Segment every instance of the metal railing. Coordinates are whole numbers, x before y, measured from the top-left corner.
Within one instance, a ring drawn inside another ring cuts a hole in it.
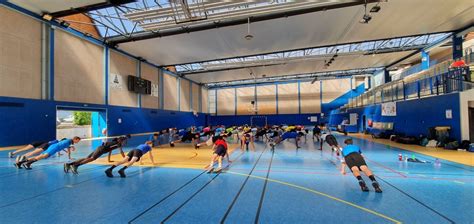
[[[443,73],[435,75],[418,77],[417,79],[407,80],[399,80],[382,85],[364,93],[357,97],[350,99],[348,104],[344,105],[341,109],[354,108],[388,102],[400,101],[412,99],[417,99],[430,96],[446,94],[454,92],[459,92],[474,88],[474,83],[470,81],[467,77],[471,75],[469,67],[451,69]]]

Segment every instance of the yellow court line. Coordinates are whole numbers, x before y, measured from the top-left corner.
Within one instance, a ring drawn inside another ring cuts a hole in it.
[[[332,196],[312,189],[301,186],[286,182],[278,180],[263,177],[257,176],[241,173],[229,171],[225,171],[227,173],[255,178],[285,185],[291,187],[310,192],[314,194],[320,195],[328,198],[356,208],[375,215],[390,221],[394,223],[400,224],[403,222],[394,219],[382,214],[355,204]]]

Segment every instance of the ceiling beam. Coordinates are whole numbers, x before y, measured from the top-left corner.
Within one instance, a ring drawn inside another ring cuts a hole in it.
[[[110,7],[117,6],[134,2],[137,0],[107,0],[106,2],[89,5],[77,8],[73,8],[66,10],[56,12],[48,13],[52,16],[56,18],[63,17],[76,14],[82,13],[86,13],[90,11],[97,10]]]
[[[247,24],[249,18],[242,18],[226,21],[216,21],[208,23],[185,28],[172,29],[163,31],[149,32],[145,32],[137,33],[129,38],[119,37],[113,37],[109,39],[111,43],[117,44],[122,43],[150,39],[181,34],[214,29],[224,27],[240,25]],[[250,22],[258,22],[299,15],[335,9],[350,7],[372,3],[378,2],[381,0],[354,0],[356,1],[345,3],[337,4],[326,6],[321,6],[282,12],[273,13],[255,16],[250,17]]]

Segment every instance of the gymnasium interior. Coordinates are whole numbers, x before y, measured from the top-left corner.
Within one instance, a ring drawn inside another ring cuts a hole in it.
[[[474,223],[474,0],[336,0],[291,1],[287,0],[224,1],[202,0],[0,0],[0,223],[342,223]]]

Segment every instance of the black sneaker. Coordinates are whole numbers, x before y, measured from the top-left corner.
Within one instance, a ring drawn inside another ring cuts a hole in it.
[[[29,170],[33,169],[31,167],[31,163],[24,163],[22,164],[25,169]]]
[[[78,174],[77,168],[79,167],[75,165],[71,165],[70,168],[72,173],[76,175]]]
[[[112,173],[112,171],[109,167],[109,169],[106,169],[105,172],[106,176],[110,178],[114,177]]]
[[[117,172],[120,174],[121,178],[125,178],[126,176],[124,170],[125,169],[121,169]]]
[[[359,182],[359,184],[361,188],[362,191],[364,192],[368,192],[369,190],[370,189],[366,186],[365,182]]]
[[[13,158],[14,154],[13,156],[13,152],[9,152],[8,155],[9,158]]]
[[[379,185],[378,182],[376,182],[376,181],[372,183],[373,188],[374,186],[375,192],[380,193],[382,193],[382,190]]]
[[[18,169],[22,169],[22,168],[21,164],[17,162],[18,163],[14,163],[14,166]]]
[[[170,147],[174,147],[175,146],[174,142],[171,142],[169,143]]]
[[[63,167],[64,172],[67,173],[68,173],[70,169],[70,165],[67,163],[65,163]]]

